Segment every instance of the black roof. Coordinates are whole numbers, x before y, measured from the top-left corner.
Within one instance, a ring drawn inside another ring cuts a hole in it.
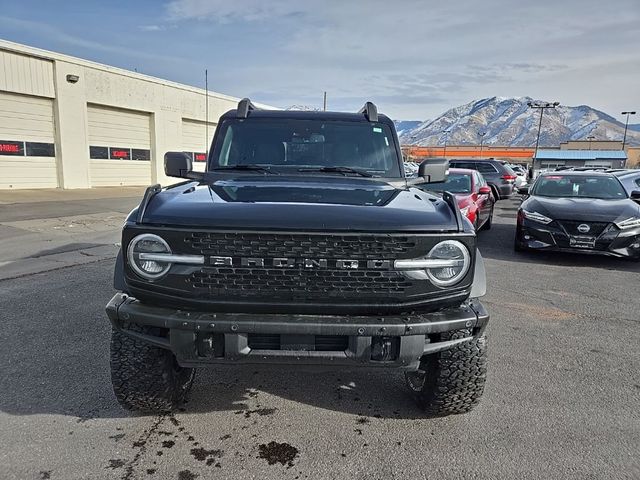
[[[379,122],[393,125],[393,122],[387,117],[383,115],[378,115],[377,108],[372,102],[366,102],[363,108],[357,113],[319,111],[279,110],[259,109],[247,98],[243,98],[238,104],[237,108],[229,111],[222,115],[221,119],[234,118],[238,118],[243,119],[251,117],[256,118],[277,118],[305,120],[334,120],[360,122]]]
[[[248,118],[280,118],[289,119],[312,120],[328,120],[347,121],[368,122],[367,118],[361,113],[322,111],[279,110],[256,109],[249,111]],[[237,109],[229,111],[222,115],[221,119],[232,118],[237,118]],[[394,123],[385,115],[379,114],[379,123]]]
[[[543,172],[538,176],[555,176],[559,175],[566,176],[595,176],[593,175],[602,176],[615,177],[613,174],[605,171],[597,170],[577,170],[565,169],[567,170],[562,170]]]

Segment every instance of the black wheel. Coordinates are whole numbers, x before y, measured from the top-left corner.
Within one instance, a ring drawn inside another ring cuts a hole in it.
[[[182,403],[193,382],[196,369],[180,367],[177,362],[174,355],[168,350],[160,348],[134,338],[116,330],[112,330],[110,363],[112,384],[115,395],[121,406],[126,409],[147,413],[160,413],[172,411]],[[126,327],[139,332],[158,335],[159,329],[131,324]]]
[[[487,341],[484,335],[444,351],[423,357],[419,371],[406,373],[406,381],[409,388],[414,394],[424,411],[430,416],[443,416],[469,412],[474,406],[478,404],[483,392],[486,379],[487,361]],[[467,337],[472,334],[470,330],[466,329],[440,334],[440,341],[452,340]]]
[[[482,228],[485,230],[490,230],[492,226],[492,223],[494,211],[494,206],[492,205],[489,217],[488,218],[485,222]]]
[[[517,252],[523,252],[527,250],[526,248],[522,246],[518,239],[520,235],[519,231],[517,229],[516,232],[514,239],[514,251]]]

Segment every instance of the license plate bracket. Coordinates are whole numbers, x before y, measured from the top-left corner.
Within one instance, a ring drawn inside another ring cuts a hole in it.
[[[596,241],[596,237],[586,236],[570,236],[570,246],[576,248],[592,249],[595,248]]]

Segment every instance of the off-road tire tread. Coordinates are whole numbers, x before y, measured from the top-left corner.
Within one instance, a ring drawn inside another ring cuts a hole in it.
[[[438,417],[469,412],[474,406],[478,404],[483,393],[486,380],[487,366],[487,338],[483,335],[452,348],[426,357],[425,364],[427,375],[424,387],[418,395],[419,402],[428,416]],[[468,329],[443,333],[439,336],[441,341],[453,340],[470,336],[472,332]]]
[[[157,347],[143,341],[134,338],[120,331],[113,329],[111,338],[110,359],[112,385],[117,400],[124,409],[146,413],[165,413],[176,409],[184,400],[193,382],[195,369],[176,366],[174,355],[168,350]],[[152,333],[157,334],[152,327],[146,327],[135,324],[126,324],[124,328],[142,333]]]

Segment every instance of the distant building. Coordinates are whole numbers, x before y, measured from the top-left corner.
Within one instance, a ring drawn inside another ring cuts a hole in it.
[[[534,171],[538,172],[542,170],[552,170],[561,167],[623,168],[627,159],[626,151],[620,150],[562,150],[550,149],[548,150],[539,150],[534,160]]]
[[[622,141],[608,140],[597,140],[573,140],[561,143],[559,148],[563,150],[622,150]]]
[[[524,147],[489,146],[463,145],[449,145],[445,148],[444,146],[423,146],[403,145],[402,150],[406,159],[411,161],[418,162],[424,159],[436,157],[445,157],[451,159],[463,158],[466,159],[487,159],[492,158],[518,164],[526,164],[530,163],[534,152],[534,148]]]
[[[165,184],[178,181],[164,175],[163,157],[166,151],[184,151],[194,159],[194,170],[204,170],[207,150],[220,116],[237,105],[239,99],[194,87],[61,54],[0,40],[0,189],[41,188],[84,188],[103,186]]]

